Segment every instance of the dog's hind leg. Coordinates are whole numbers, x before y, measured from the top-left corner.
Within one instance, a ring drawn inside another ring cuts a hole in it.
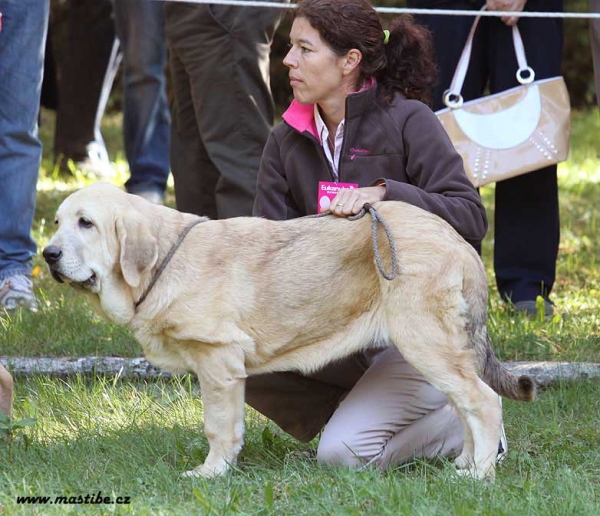
[[[471,432],[470,427],[463,416],[459,413],[464,429],[464,445],[461,453],[454,461],[455,467],[459,470],[470,470],[474,463],[474,447],[473,436]]]
[[[389,335],[406,360],[416,369],[435,387],[447,395],[456,408],[466,427],[467,447],[461,455],[460,465],[467,467],[466,473],[480,479],[493,480],[495,473],[495,463],[501,427],[501,412],[497,394],[478,377],[474,352],[470,347],[458,303],[454,306],[444,306],[435,312],[428,310],[424,296],[432,293],[412,292],[409,296],[405,289],[402,296],[394,296],[398,302],[389,304],[390,308],[387,318]],[[468,439],[471,434],[472,446]]]
[[[206,353],[191,355],[199,381],[204,408],[204,429],[209,445],[209,452],[203,465],[186,472],[181,476],[196,477],[214,477],[224,474],[236,463],[237,457],[243,446],[244,430],[244,395],[246,375],[242,356],[237,356],[236,350],[224,348],[209,349]]]
[[[461,474],[472,476],[479,479],[494,480],[496,460],[498,452],[498,444],[500,440],[500,431],[502,422],[499,398],[493,390],[478,378],[477,382],[482,395],[476,404],[474,410],[472,401],[462,404],[462,409],[456,404],[458,411],[464,410],[466,423],[472,435],[472,449],[468,449],[457,458],[455,464]]]

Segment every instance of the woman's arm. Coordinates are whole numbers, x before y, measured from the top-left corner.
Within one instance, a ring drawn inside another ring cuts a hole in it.
[[[406,157],[406,170],[411,183],[406,183],[386,178],[379,180],[385,183],[386,189],[384,200],[400,200],[422,208],[439,216],[449,223],[467,240],[473,244],[479,244],[484,237],[487,230],[487,219],[484,207],[479,194],[464,172],[463,162],[435,114],[426,106],[418,102],[408,101],[413,105],[402,130],[403,144]]]
[[[289,191],[289,187],[281,159],[279,145],[273,131],[271,131],[263,152],[257,178],[257,193],[253,209],[253,215],[273,220],[285,220],[298,217],[301,213],[296,213],[286,202],[286,198]]]

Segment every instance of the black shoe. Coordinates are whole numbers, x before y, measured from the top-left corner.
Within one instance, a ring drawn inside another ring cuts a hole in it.
[[[527,316],[532,318],[537,316],[540,311],[543,311],[544,316],[549,317],[553,316],[554,312],[554,307],[553,303],[548,300],[543,300],[543,304],[540,303],[538,308],[538,301],[534,300],[526,300],[522,301],[519,301],[514,304],[515,310],[519,313],[523,313]]]

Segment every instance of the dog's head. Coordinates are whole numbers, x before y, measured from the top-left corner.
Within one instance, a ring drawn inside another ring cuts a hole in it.
[[[144,275],[150,271],[157,261],[158,250],[156,238],[150,232],[151,222],[147,213],[143,213],[147,201],[124,192],[115,186],[107,183],[96,183],[74,193],[64,200],[57,211],[55,222],[58,229],[42,252],[54,280],[82,289],[97,299],[103,312],[114,322],[129,323],[134,313],[135,295]]]

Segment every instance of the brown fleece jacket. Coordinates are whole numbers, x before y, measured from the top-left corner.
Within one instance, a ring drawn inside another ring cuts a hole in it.
[[[434,113],[424,104],[415,100],[408,100],[398,93],[389,106],[378,99],[378,88],[376,84],[372,88],[347,96],[345,130],[339,166],[339,182],[355,183],[362,187],[386,180],[386,200],[404,201],[438,215],[452,225],[466,240],[475,245],[481,242],[487,230],[487,217],[479,195],[466,176],[461,159]],[[334,181],[331,169],[317,135],[312,105],[302,105],[294,101],[283,116],[284,122],[272,130],[264,150],[258,176],[258,189],[253,214],[277,221],[317,213],[317,190],[319,181]]]

